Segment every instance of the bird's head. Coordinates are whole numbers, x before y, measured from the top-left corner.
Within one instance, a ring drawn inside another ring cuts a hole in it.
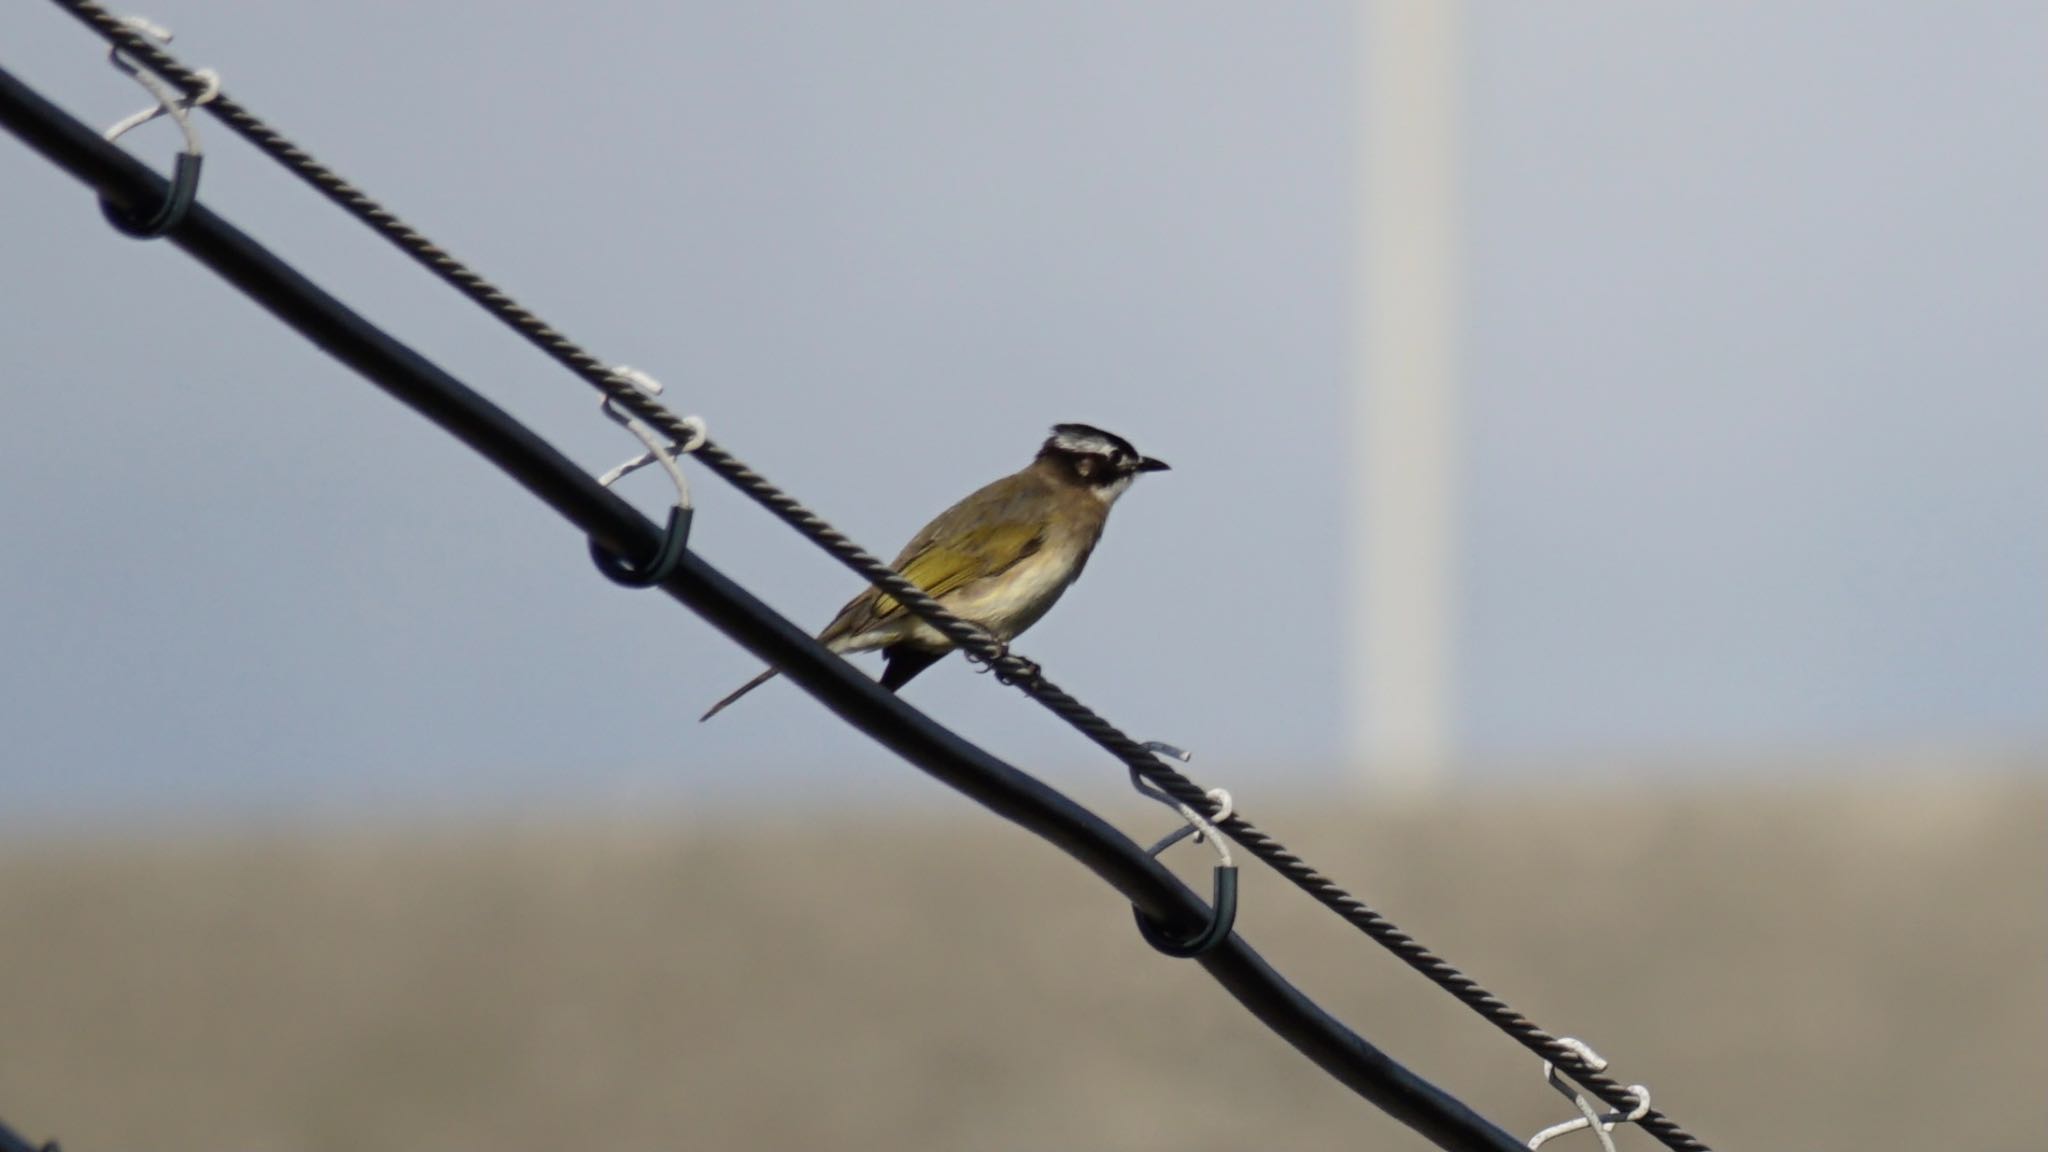
[[[1053,426],[1052,433],[1039,450],[1037,461],[1061,479],[1089,490],[1106,504],[1113,503],[1140,473],[1168,470],[1169,466],[1163,461],[1142,455],[1127,441],[1117,435],[1085,424],[1065,423]]]

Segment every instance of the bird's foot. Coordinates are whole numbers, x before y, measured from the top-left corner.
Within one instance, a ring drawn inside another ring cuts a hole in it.
[[[1006,685],[1034,686],[1041,681],[1041,667],[1035,662],[1013,653],[1006,643],[999,643],[997,652],[993,658],[980,662],[984,664],[983,671],[993,671],[1000,682]],[[1004,661],[1011,661],[1020,666],[1013,670],[1002,668]]]
[[[1015,672],[998,671],[997,676],[1000,682],[1010,685],[1022,685],[1028,687],[1037,686],[1042,680],[1042,669],[1036,662],[1020,657],[1012,657],[1022,666]]]

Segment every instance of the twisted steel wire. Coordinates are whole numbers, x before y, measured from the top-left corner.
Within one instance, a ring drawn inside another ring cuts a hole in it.
[[[1014,654],[985,630],[954,615],[918,587],[708,438],[694,454],[705,466],[941,632],[972,659],[986,665],[1176,800],[1212,815],[1219,811],[1205,790],[1048,679],[1035,663]],[[620,377],[607,365],[250,112],[222,90],[205,107],[235,132],[606,396],[681,445],[696,433],[682,417]],[[1580,1055],[1311,866],[1237,812],[1217,826],[1258,859],[1501,1030],[1625,1114],[1638,1104],[1628,1087],[1587,1067]],[[52,0],[110,42],[189,94],[203,91],[204,80],[94,0]],[[1634,1122],[1675,1152],[1712,1152],[1704,1143],[1654,1108]]]

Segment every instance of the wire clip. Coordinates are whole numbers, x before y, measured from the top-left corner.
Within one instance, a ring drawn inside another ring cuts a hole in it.
[[[199,138],[188,114],[190,110],[213,100],[220,92],[219,74],[208,68],[194,73],[205,85],[197,95],[190,95],[117,47],[109,50],[109,63],[141,84],[158,102],[111,125],[103,134],[109,142],[166,113],[178,123],[185,140],[185,149],[176,156],[167,197],[148,217],[101,196],[102,213],[115,229],[135,239],[150,239],[164,236],[182,222],[195,201],[203,159]],[[121,17],[119,22],[135,34],[168,45],[173,33],[141,17]]]
[[[620,408],[609,395],[600,401],[601,412],[631,432],[646,446],[646,451],[601,475],[599,483],[607,489],[624,476],[658,461],[676,486],[677,497],[670,510],[664,536],[654,555],[645,564],[637,565],[613,553],[594,540],[590,544],[591,558],[603,575],[622,586],[640,588],[658,586],[672,574],[686,552],[693,511],[688,483],[676,460],[675,455],[693,453],[709,439],[704,422],[694,415],[683,419],[692,432],[686,443],[670,444],[648,424]],[[611,377],[648,396],[659,396],[663,389],[660,382],[644,372],[623,364],[613,367]]]
[[[1223,788],[1212,789],[1205,795],[1214,807],[1214,816],[1206,816],[1148,783],[1134,768],[1129,775],[1133,786],[1141,795],[1176,809],[1186,822],[1147,850],[1154,857],[1192,835],[1197,843],[1209,842],[1220,859],[1213,872],[1211,915],[1208,924],[1192,935],[1176,936],[1135,907],[1134,916],[1141,936],[1158,951],[1176,958],[1195,958],[1215,948],[1232,934],[1237,908],[1238,872],[1230,853],[1216,826],[1230,818],[1233,808],[1232,796]],[[1188,752],[1156,740],[1145,745],[1146,750],[1186,762],[1192,758]]]
[[[1650,1092],[1645,1085],[1630,1085],[1629,1090],[1636,1100],[1636,1106],[1627,1113],[1600,1114],[1596,1103],[1578,1088],[1566,1082],[1553,1062],[1546,1060],[1543,1065],[1546,1081],[1556,1090],[1574,1103],[1581,1116],[1544,1129],[1529,1141],[1528,1146],[1532,1151],[1559,1136],[1583,1129],[1591,1130],[1598,1139],[1604,1152],[1617,1152],[1610,1133],[1616,1124],[1638,1121],[1648,1114],[1651,1104]],[[1605,1071],[1609,1063],[1581,1040],[1564,1036],[1557,1041],[1576,1055],[1587,1070],[1597,1073]]]

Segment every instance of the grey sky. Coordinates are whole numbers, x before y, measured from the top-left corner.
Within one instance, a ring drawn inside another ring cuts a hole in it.
[[[1336,779],[1343,728],[1332,621],[1340,611],[1357,37],[1348,5],[259,5],[180,0],[148,10],[243,100],[588,346],[654,372],[734,450],[884,554],[936,510],[1025,460],[1052,421],[1099,422],[1176,465],[1124,500],[1084,581],[1019,647],[1134,733],[1196,748],[1206,775],[1306,783]],[[1462,733],[1482,756],[1505,757],[2041,746],[2048,741],[2048,324],[2047,13],[2014,5],[1476,5],[1469,44],[1467,408]],[[717,804],[815,782],[909,798],[929,790],[782,684],[700,728],[694,717],[756,664],[673,604],[602,583],[569,530],[485,465],[290,334],[173,250],[114,236],[81,188],[0,139],[8,417],[0,423],[1,819],[520,803]],[[576,383],[202,117],[211,148],[205,200],[599,471],[632,448]],[[857,588],[854,578],[700,473],[697,545],[709,559],[813,627]],[[951,661],[910,689],[911,700],[1064,785],[1110,790],[1108,764],[1033,707]],[[83,30],[51,8],[20,3],[0,16],[0,63],[97,124],[139,103]],[[133,146],[164,158],[171,134],[152,125]]]

